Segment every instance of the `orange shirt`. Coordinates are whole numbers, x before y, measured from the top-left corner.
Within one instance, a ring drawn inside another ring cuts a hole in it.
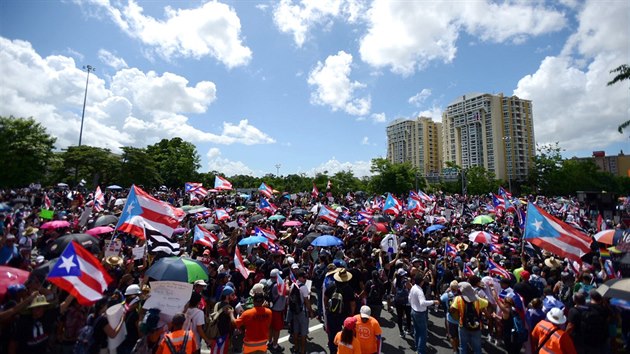
[[[576,354],[576,350],[573,343],[572,339],[568,333],[561,329],[558,329],[552,334],[541,349],[539,353],[548,353],[553,354],[557,353],[570,354]],[[546,320],[542,320],[537,324],[532,332],[532,337],[533,347],[537,348],[540,344],[547,336],[549,332],[557,326]]]
[[[357,339],[359,340],[362,354],[372,354],[378,352],[378,342],[376,337],[382,334],[382,330],[378,322],[375,318],[371,317],[364,324],[359,314],[354,316],[357,320],[355,331]]]
[[[170,354],[171,352],[166,341],[166,337],[169,337],[175,349],[179,350],[183,344],[183,342],[185,335],[184,329],[165,334],[165,338],[160,341],[156,354]],[[188,330],[188,337],[186,347],[186,354],[191,354],[199,349],[193,332]]]
[[[238,328],[245,327],[244,342],[256,342],[267,341],[269,336],[269,330],[271,326],[272,316],[272,312],[269,308],[261,307],[254,307],[254,308],[244,311],[239,318],[236,319],[236,327]]]
[[[336,334],[334,340],[334,344],[338,346],[337,353],[340,354],[361,354],[361,348],[359,340],[355,337],[353,337],[352,345],[346,344],[341,342],[341,331]]]

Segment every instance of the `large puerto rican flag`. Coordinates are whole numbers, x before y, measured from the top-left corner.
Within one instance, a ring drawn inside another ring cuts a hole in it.
[[[401,212],[403,208],[402,204],[398,199],[391,195],[389,192],[383,208],[383,212],[386,213],[390,214],[397,215]]]
[[[236,269],[240,272],[244,279],[247,279],[252,271],[251,271],[244,265],[243,258],[239,249],[238,246],[235,249],[234,264]]]
[[[275,232],[272,230],[256,227],[255,226],[254,232],[256,236],[260,236],[268,238],[266,239],[274,240],[277,238]]]
[[[259,187],[258,189],[259,193],[260,193],[270,199],[273,193],[273,189],[265,183],[263,181]]]
[[[148,225],[162,234],[167,237],[171,237],[174,231],[179,225],[181,221],[186,215],[184,211],[169,204],[159,200],[150,195],[138,187],[133,185],[129,193],[118,223],[116,229],[133,235],[140,238],[145,238],[144,225]]]
[[[193,244],[200,244],[207,247],[213,247],[214,242],[218,241],[218,237],[211,232],[200,225],[196,225],[194,229],[194,237]]]
[[[327,221],[333,225],[336,221],[339,215],[339,213],[333,209],[325,205],[321,205],[321,208],[318,214],[318,217]]]
[[[230,190],[233,188],[231,183],[226,179],[222,177],[217,175],[216,177],[215,175],[214,189],[221,190]]]
[[[72,241],[66,248],[48,274],[47,280],[58,287],[66,291],[76,298],[78,303],[84,306],[88,306],[101,299],[108,286],[112,280],[107,272],[97,259],[78,243]]]
[[[528,203],[524,237],[528,241],[532,244],[563,258],[567,258],[573,261],[581,262],[581,257],[590,252],[591,238],[587,235],[579,231],[567,224],[557,219],[538,207],[531,203]]]

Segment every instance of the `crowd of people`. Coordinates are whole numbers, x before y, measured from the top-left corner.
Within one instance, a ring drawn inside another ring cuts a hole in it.
[[[409,352],[426,353],[430,311],[443,320],[432,324],[445,328],[453,353],[481,353],[484,341],[511,353],[620,353],[628,349],[630,313],[627,301],[602,296],[598,287],[609,279],[629,277],[618,254],[603,252],[596,241],[578,263],[526,243],[518,214],[531,202],[590,236],[598,230],[597,214],[575,199],[526,196],[522,199],[512,198],[512,209],[493,203],[493,193],[484,196],[422,195],[422,211],[407,209],[404,202],[390,213],[384,196],[367,196],[363,193],[313,195],[309,193],[274,195],[269,198],[223,191],[193,198],[183,190],[166,189],[146,191],[160,201],[189,210],[173,235],[163,235],[169,247],[152,248],[150,239],[116,230],[127,191],[105,191],[105,205],[96,205],[94,193],[64,189],[24,189],[0,192],[0,265],[29,272],[25,282],[6,280],[6,292],[0,285],[0,354],[33,353],[198,353],[205,347],[212,353],[279,353],[285,350],[279,341],[282,330],[290,333],[291,353],[309,353],[309,321],[319,321],[324,325],[329,353],[383,353],[382,321],[385,311],[394,314],[399,336],[414,339]],[[111,280],[102,298],[88,305],[48,281],[47,274],[59,261],[62,249],[54,250],[55,242],[65,235],[84,233],[106,217],[115,221],[105,225],[111,229],[94,238],[96,245],[87,248],[101,263]],[[143,307],[151,293],[151,278],[144,273],[162,258],[174,256],[196,260],[207,272],[207,279],[194,280],[189,300],[180,313],[168,317],[160,309]],[[195,225],[204,225],[216,238],[211,244],[195,242]],[[333,236],[342,242],[336,245],[315,246],[311,243],[321,235]],[[494,236],[490,242],[473,242],[468,236],[480,230]],[[113,324],[106,311],[122,303],[124,315]],[[270,241],[241,245],[243,240],[262,231]],[[325,206],[336,212],[334,219],[320,217]],[[42,227],[51,213],[60,227]],[[144,257],[135,257],[133,248],[148,247]],[[471,223],[480,214],[492,217],[489,222]],[[120,240],[121,249],[107,253],[114,240]],[[623,228],[607,220],[603,227]],[[219,209],[228,215],[217,216]]]

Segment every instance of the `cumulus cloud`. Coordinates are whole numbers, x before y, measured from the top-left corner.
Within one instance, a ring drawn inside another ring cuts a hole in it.
[[[156,53],[166,58],[187,57],[198,59],[208,56],[212,57],[231,68],[248,64],[252,56],[252,50],[242,44],[240,20],[234,9],[225,4],[214,1],[208,2],[196,8],[186,9],[175,9],[169,6],[164,8],[164,19],[159,19],[143,14],[144,9],[133,0],[129,0],[124,6],[119,2],[111,2],[107,0],[90,0],[86,2],[75,0],[75,2],[90,4],[89,10],[97,9],[101,10],[123,31],[133,38],[154,49]]]
[[[560,55],[545,57],[536,72],[521,79],[513,93],[519,97],[532,100],[536,142],[542,144],[559,141],[562,148],[566,149],[567,155],[586,149],[602,149],[612,143],[622,141],[626,138],[617,132],[616,127],[630,116],[630,104],[628,100],[628,87],[624,83],[611,86],[605,85],[613,78],[609,71],[623,63],[627,63],[628,40],[617,29],[627,26],[629,20],[630,6],[627,2],[608,2],[588,1],[580,11],[577,18],[580,28],[570,37]]]
[[[427,117],[432,118],[433,121],[437,122],[441,122],[442,118],[443,108],[436,105],[433,105],[432,107],[426,110],[421,111],[416,114],[416,116],[421,117]]]
[[[314,26],[320,25],[325,28],[330,27],[335,19],[342,19],[351,23],[355,22],[360,16],[363,10],[363,2],[356,0],[307,0],[299,1],[295,3],[291,0],[282,0],[274,7],[273,14],[274,23],[281,32],[292,34],[295,44],[300,48],[307,39],[308,33]]]
[[[382,113],[373,113],[371,116],[372,119],[374,123],[382,123],[386,122],[387,118],[385,113],[381,112]]]
[[[368,145],[370,144],[369,139],[367,136],[364,136],[361,142],[362,145]]]
[[[128,66],[125,60],[104,49],[100,49],[98,52],[98,57],[100,61],[104,64],[109,66],[117,70],[128,68]]]
[[[186,78],[170,73],[159,74],[152,71],[145,73],[136,68],[121,69],[114,74],[109,85],[95,73],[90,75],[83,136],[83,142],[89,145],[110,148],[117,152],[121,146],[143,146],[164,138],[180,137],[191,142],[211,142],[219,144],[243,144],[247,145],[274,143],[274,139],[243,119],[237,123],[223,122],[221,132],[214,133],[201,130],[191,125],[185,113],[199,114],[206,112],[208,107],[216,98],[216,88],[213,82],[201,81],[191,85]],[[0,90],[0,116],[33,117],[44,125],[50,133],[58,137],[57,148],[63,148],[77,143],[79,134],[81,111],[85,87],[86,73],[77,67],[73,58],[57,55],[41,57],[28,42],[0,37],[0,75],[4,80]]]
[[[509,41],[519,43],[530,37],[557,31],[565,27],[566,21],[564,14],[554,9],[544,7],[536,2],[505,2],[498,4],[491,1],[445,2],[410,2],[382,0],[375,0],[366,14],[368,26],[367,32],[360,42],[360,52],[362,60],[377,68],[389,67],[393,72],[408,76],[418,69],[424,69],[431,61],[453,62],[457,51],[456,42],[460,33],[465,32],[486,41],[495,42]]]
[[[420,106],[427,98],[431,96],[432,92],[430,89],[425,88],[420,91],[420,92],[413,96],[408,99],[409,103],[416,106]]]
[[[221,152],[218,148],[214,147],[210,148],[206,155],[208,160],[208,167],[210,171],[217,171],[227,176],[242,175],[261,175],[256,173],[250,168],[240,161],[232,161],[226,158],[223,158]]]
[[[315,90],[311,95],[311,103],[326,106],[330,106],[333,111],[341,110],[349,114],[357,116],[362,116],[369,113],[371,105],[371,99],[369,96],[365,97],[355,97],[355,91],[366,86],[358,81],[351,81],[349,77],[351,71],[352,59],[352,55],[340,50],[336,55],[328,56],[324,63],[318,62],[316,66],[310,73],[307,81],[309,85],[315,86]]]
[[[352,171],[355,177],[371,176],[372,174],[370,171],[371,161],[340,162],[334,156],[331,159],[310,170],[306,174],[309,176],[314,176],[320,173],[327,173],[328,175],[332,175],[338,172],[348,171]]]

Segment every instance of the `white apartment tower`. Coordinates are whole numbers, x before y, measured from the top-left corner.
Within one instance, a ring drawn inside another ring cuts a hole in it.
[[[505,97],[501,94],[496,95],[475,93],[462,96],[447,106],[442,118],[443,132],[443,161],[452,161],[463,168],[469,168],[475,166],[482,166],[487,170],[493,171],[498,179],[523,181],[527,178],[535,153],[534,133],[531,101],[522,99],[515,96]]]

